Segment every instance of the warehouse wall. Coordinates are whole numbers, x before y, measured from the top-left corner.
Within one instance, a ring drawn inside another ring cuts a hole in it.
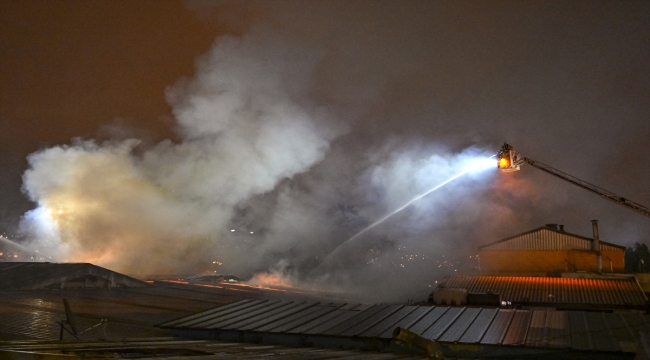
[[[479,253],[480,271],[497,272],[538,272],[540,271],[549,272],[597,271],[597,258],[595,252],[587,250],[517,250],[507,251],[481,250]],[[624,252],[617,250],[601,250],[602,260],[602,270],[604,273],[611,272],[619,273],[624,272]]]

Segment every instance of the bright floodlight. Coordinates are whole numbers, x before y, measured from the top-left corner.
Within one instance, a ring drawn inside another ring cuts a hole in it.
[[[521,162],[520,156],[513,147],[506,143],[505,142],[497,154],[497,168],[505,172],[511,172],[520,170],[520,166]]]

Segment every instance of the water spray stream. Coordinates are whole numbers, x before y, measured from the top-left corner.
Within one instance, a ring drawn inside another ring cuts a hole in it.
[[[380,224],[392,216],[403,210],[413,203],[419,200],[449,183],[458,178],[468,173],[476,170],[476,166],[470,166],[469,168],[455,175],[426,192],[422,194],[417,196],[402,206],[391,213],[382,217],[378,220],[356,234],[346,241],[342,243],[323,259],[322,264],[326,263],[326,261],[342,247],[370,229]],[[495,158],[496,154],[488,158],[489,159]]]
[[[0,241],[1,241],[9,245],[17,248],[23,251],[28,252],[34,252],[34,250],[24,246],[20,244],[2,236],[0,236]]]

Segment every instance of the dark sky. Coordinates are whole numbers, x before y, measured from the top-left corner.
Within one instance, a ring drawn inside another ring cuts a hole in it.
[[[20,192],[21,176],[27,166],[26,155],[47,146],[68,143],[74,137],[94,137],[106,134],[101,130],[109,125],[118,123],[145,133],[148,137],[157,138],[172,136],[169,106],[165,102],[164,89],[183,75],[192,75],[194,57],[208,50],[219,30],[204,26],[181,2],[165,1],[156,4],[152,1],[10,1],[0,2],[0,69],[1,73],[0,82],[0,163],[2,170],[0,181],[2,192],[0,216],[5,227],[17,221],[18,217],[32,206]]]
[[[185,110],[194,102],[176,99],[166,89],[176,88],[181,94],[198,94],[205,85],[196,74],[196,64],[230,64],[229,51],[241,57],[242,76],[256,86],[266,86],[265,73],[289,73],[279,86],[312,115],[326,111],[328,120],[314,122],[327,144],[298,168],[277,174],[276,184],[238,201],[236,212],[250,223],[256,206],[273,193],[275,207],[289,190],[294,198],[332,198],[357,206],[371,220],[390,209],[390,201],[373,210],[371,195],[391,197],[390,175],[379,182],[387,186],[377,189],[377,173],[401,168],[398,159],[409,158],[414,169],[417,161],[437,153],[457,154],[470,147],[494,151],[506,140],[526,155],[648,206],[650,202],[650,7],[649,1],[233,1],[39,1],[5,0],[0,3],[0,219],[4,231],[13,231],[23,213],[36,206],[21,191],[21,175],[28,169],[27,155],[50,147],[71,144],[73,138],[116,140],[134,137],[144,141],[139,151],[145,151],[167,138],[177,143],[199,138],[180,117],[191,117]],[[526,165],[519,173],[492,175],[477,198],[481,203],[480,211],[507,214],[500,217],[475,215],[469,223],[452,219],[455,227],[478,227],[482,233],[444,229],[435,238],[473,236],[472,243],[484,243],[550,223],[564,223],[569,231],[590,236],[590,219],[600,219],[604,239],[628,246],[637,241],[650,242],[650,220]],[[245,70],[252,58],[270,66],[260,73]],[[453,208],[470,200],[449,199],[445,206]],[[233,35],[235,40],[214,44],[221,35]],[[200,57],[215,48],[215,58]],[[219,114],[220,103],[210,111]]]

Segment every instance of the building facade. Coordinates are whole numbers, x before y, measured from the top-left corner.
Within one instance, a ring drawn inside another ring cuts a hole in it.
[[[479,269],[484,272],[507,273],[531,273],[536,272],[555,273],[578,272],[623,273],[625,269],[624,255],[625,247],[598,240],[597,230],[593,239],[565,232],[562,226],[552,224],[548,225],[489,244],[479,247]]]

